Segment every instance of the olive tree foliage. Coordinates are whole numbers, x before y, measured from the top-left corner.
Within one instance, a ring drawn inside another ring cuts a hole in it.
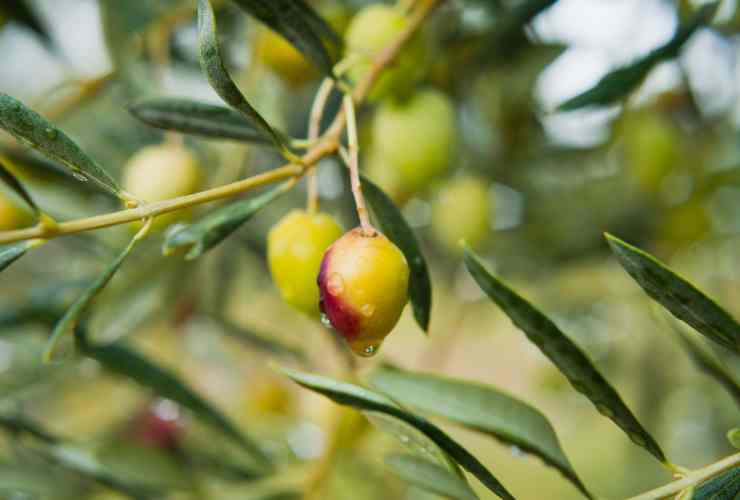
[[[677,347],[738,407],[740,387],[733,367],[740,349],[740,326],[727,305],[651,254],[607,232],[655,246],[657,255],[707,235],[694,232],[697,211],[732,182],[736,167],[704,169],[732,139],[730,117],[704,116],[686,73],[683,86],[641,105],[639,95],[660,65],[674,63],[702,32],[730,41],[739,25],[732,15],[719,18],[720,2],[678,2],[674,33],[660,45],[603,75],[589,88],[545,110],[531,97],[538,77],[565,48],[537,37],[533,27],[561,1],[403,0],[396,3],[329,0],[203,0],[140,2],[98,1],[111,67],[109,74],[69,83],[32,102],[0,91],[0,334],[0,399],[0,492],[8,498],[242,498],[262,499],[389,498],[520,498],[506,476],[513,469],[471,443],[491,440],[538,459],[518,467],[552,469],[570,494],[596,499],[606,488],[581,471],[558,423],[503,381],[454,377],[430,360],[419,370],[396,353],[384,360],[382,344],[392,330],[419,330],[418,344],[434,341],[440,316],[457,314],[448,301],[457,281],[475,289],[477,311],[498,311],[567,386],[566,392],[626,437],[642,459],[657,462],[665,474],[633,498],[736,498],[740,457],[726,442],[711,464],[689,468],[673,462],[665,435],[645,408],[636,408],[610,367],[589,351],[540,297],[513,283],[529,266],[553,269],[570,260],[610,251],[609,266],[621,266],[660,321],[638,334],[657,337],[646,349]],[[582,149],[557,143],[543,125],[551,118],[607,110],[611,113],[612,138]],[[47,47],[55,40],[34,2],[12,1],[0,7],[0,23],[32,29]],[[607,186],[589,164],[613,157],[616,150],[630,181]],[[528,231],[507,231],[505,216],[526,192]],[[200,94],[168,91],[168,79],[197,79]],[[327,408],[323,430],[303,418],[305,410]],[[670,169],[688,160],[703,166],[678,174]],[[444,347],[466,342],[447,331]],[[248,394],[245,404],[229,401],[240,389]],[[696,187],[678,203],[673,201],[687,184]],[[512,355],[491,350],[492,365]],[[275,297],[304,314],[293,318]],[[591,216],[597,232],[580,227]],[[493,332],[481,321],[479,338]],[[301,409],[287,401],[304,396]]]

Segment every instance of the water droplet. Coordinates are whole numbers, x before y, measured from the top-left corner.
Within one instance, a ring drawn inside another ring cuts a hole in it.
[[[326,287],[329,294],[336,296],[342,293],[344,289],[344,282],[341,276],[337,273],[333,273],[328,278]]]
[[[522,458],[526,456],[526,454],[522,449],[517,446],[511,446],[510,450],[513,457],[516,458]]]
[[[409,443],[410,439],[409,437],[405,435],[401,435],[400,438],[401,442],[405,444],[408,443]]]
[[[329,328],[333,328],[333,326],[330,319],[327,314],[323,313],[321,315],[321,322],[325,327]]]
[[[45,132],[46,136],[51,140],[55,140],[57,138],[58,134],[57,130],[53,128],[49,127],[47,127],[44,132]]]
[[[599,403],[596,404],[596,409],[603,415],[609,418],[613,418],[614,416],[614,412],[607,406],[603,404]]]
[[[369,318],[374,314],[375,310],[375,306],[371,304],[365,304],[360,308],[361,312],[361,313],[364,317]]]
[[[74,178],[79,181],[83,182],[87,182],[88,180],[88,178],[84,175],[80,173],[76,172],[74,172],[73,175]]]
[[[364,351],[363,351],[366,356],[372,356],[377,353],[378,346],[376,345],[370,345],[366,347],[365,347]]]
[[[639,446],[643,447],[647,445],[645,438],[644,438],[640,435],[636,433],[629,433],[629,436],[632,441]]]

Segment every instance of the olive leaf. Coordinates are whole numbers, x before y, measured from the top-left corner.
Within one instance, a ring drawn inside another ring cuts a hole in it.
[[[301,386],[319,393],[340,404],[350,406],[365,411],[376,412],[390,416],[411,425],[430,439],[461,466],[475,476],[490,490],[500,497],[509,500],[514,498],[480,461],[438,427],[425,419],[401,408],[394,402],[381,394],[353,384],[338,381],[318,375],[300,372],[281,367],[278,369]]]
[[[377,219],[383,233],[398,246],[406,258],[410,269],[409,294],[415,318],[419,326],[427,333],[429,327],[432,296],[431,281],[426,260],[421,252],[419,244],[412,230],[403,217],[400,211],[389,197],[375,184],[363,176],[362,181],[363,192],[372,211]]]
[[[512,321],[553,363],[566,377],[577,391],[585,395],[596,407],[598,411],[618,425],[634,443],[644,448],[662,463],[667,464],[667,460],[662,450],[655,440],[644,428],[623,401],[618,393],[598,371],[584,353],[546,316],[487,271],[479,258],[470,249],[466,248],[464,258],[467,269],[481,288],[491,300],[497,304]]]
[[[381,392],[409,406],[449,420],[516,446],[541,458],[548,464],[556,468],[588,498],[593,498],[578,477],[562,449],[554,430],[544,415],[529,405],[495,389],[490,386],[428,374],[407,372],[386,365],[374,371],[368,381]]]
[[[270,461],[258,444],[239,430],[217,409],[201,397],[183,381],[175,375],[151,361],[141,354],[121,342],[104,345],[93,344],[88,338],[84,325],[78,325],[75,329],[75,338],[77,346],[82,354],[97,361],[107,370],[130,379],[142,386],[150,389],[160,396],[176,402],[188,409],[205,424],[210,426],[234,440],[263,467],[270,468]]]
[[[233,202],[215,210],[193,224],[185,227],[169,235],[163,245],[163,255],[171,255],[181,249],[187,250],[186,259],[191,260],[199,257],[204,253],[220,243],[255,215],[256,213],[288,190],[292,183],[288,182],[264,192],[257,196]]]
[[[227,103],[243,114],[249,122],[253,124],[256,129],[265,133],[279,149],[287,150],[286,140],[275,130],[266,121],[246,99],[228,73],[221,55],[214,12],[210,0],[198,0],[198,24],[201,64],[211,85],[218,95]]]
[[[91,179],[107,191],[121,198],[123,194],[120,188],[112,177],[80,148],[77,144],[62,131],[43,117],[16,99],[0,91],[0,128],[4,129],[23,143],[32,147],[51,159],[64,165],[70,169],[78,179],[83,180]]]
[[[671,270],[651,255],[607,233],[606,238],[612,251],[628,274],[640,285],[647,294],[680,320],[686,323],[711,340],[735,353],[740,353],[740,326],[734,318],[710,298],[686,280]]]
[[[341,39],[334,31],[304,0],[233,0],[237,5],[245,11],[252,15],[285,38],[327,76],[333,77],[333,66],[334,62],[321,38],[326,38],[335,45],[339,45]]]
[[[735,467],[703,483],[695,489],[692,500],[735,500],[740,492],[740,467]]]
[[[37,218],[41,214],[40,210],[35,202],[21,182],[16,177],[5,165],[0,158],[0,179],[14,191],[18,196],[24,200],[34,213]]]
[[[538,15],[553,5],[558,0],[527,0],[519,3],[509,11],[504,12],[498,12],[497,20],[494,27],[492,35],[485,45],[484,53],[488,58],[492,54],[504,55],[510,57],[516,53],[516,49],[526,44],[527,38],[525,31],[526,26]],[[497,3],[494,7],[498,11],[502,10],[503,6]]]
[[[210,138],[219,139],[229,139],[251,143],[266,144],[272,144],[272,139],[261,129],[256,127],[240,114],[227,107],[209,104],[197,101],[181,98],[151,98],[130,105],[128,109],[133,116],[152,127]]]
[[[697,368],[716,381],[728,392],[740,407],[740,385],[738,382],[723,365],[716,355],[704,346],[700,344],[699,339],[695,340],[691,338],[677,327],[673,328],[689,356],[695,364]]]
[[[29,249],[41,244],[42,240],[30,240],[6,245],[0,246],[0,273],[17,260],[23,256]]]
[[[136,500],[161,498],[163,492],[150,486],[134,483],[117,475],[114,471],[99,462],[92,452],[69,444],[59,444],[51,447],[43,452],[48,460],[66,469],[92,479],[98,483],[120,492]]]
[[[665,44],[655,49],[626,67],[620,68],[610,72],[600,79],[595,86],[559,105],[557,111],[570,111],[589,106],[601,106],[611,104],[616,102],[630,93],[642,83],[650,71],[659,63],[677,56],[681,48],[697,29],[709,23],[714,16],[721,2],[717,1],[700,7],[688,22],[679,27],[673,37]]]
[[[118,256],[109,265],[82,293],[72,304],[54,327],[46,346],[43,355],[44,362],[50,362],[57,345],[62,336],[73,329],[75,325],[83,314],[98,295],[106,286],[119,269],[138,241],[138,238],[132,238],[130,242]]]
[[[410,454],[393,454],[385,457],[385,462],[392,470],[396,474],[405,481],[422,489],[443,496],[452,500],[478,500],[478,496],[473,491],[465,480],[453,474],[442,466]]]

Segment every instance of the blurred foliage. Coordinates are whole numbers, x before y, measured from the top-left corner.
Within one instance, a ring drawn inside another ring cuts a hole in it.
[[[669,482],[672,474],[653,458],[695,469],[737,453],[724,435],[738,424],[740,362],[736,357],[740,299],[740,152],[738,136],[740,6],[737,1],[446,0],[438,7],[370,103],[359,108],[360,166],[369,181],[366,196],[379,227],[402,249],[412,269],[411,304],[376,359],[353,359],[334,332],[285,305],[269,275],[265,246],[269,229],[290,210],[305,205],[306,183],[192,207],[191,226],[177,219],[121,254],[134,233],[129,224],[42,241],[0,246],[0,497],[15,500],[191,499],[424,500],[505,496],[524,498],[628,497]],[[185,0],[4,0],[0,6],[0,126],[0,148],[0,231],[32,226],[42,215],[61,222],[115,211],[129,160],[144,149],[165,144],[190,151],[204,190],[267,172],[284,162],[281,153],[298,154],[321,77],[332,74],[341,90],[365,74],[373,57],[402,30],[413,7],[428,2],[351,0],[210,0],[214,15],[197,22],[196,2]],[[334,157],[321,160],[317,169],[321,208],[349,229],[357,224],[345,168]],[[461,383],[469,390],[422,393],[419,385],[363,388],[361,382],[377,380],[381,362]],[[734,498],[740,489],[737,468],[695,488],[694,498]],[[392,26],[354,26],[351,44],[338,44],[358,12],[377,3]],[[302,384],[362,411],[346,409],[293,384],[271,367],[277,360]],[[325,130],[339,109],[339,91],[329,95],[321,129]],[[462,239],[480,256],[472,276],[464,269]],[[56,325],[60,341],[52,364],[41,361]],[[342,56],[360,55],[346,76],[331,66]],[[629,438],[571,386],[586,393],[599,411],[631,432]],[[413,409],[454,421],[430,421]],[[40,211],[28,210],[26,190]],[[620,263],[655,300],[647,298]],[[175,185],[164,170],[158,182]]]

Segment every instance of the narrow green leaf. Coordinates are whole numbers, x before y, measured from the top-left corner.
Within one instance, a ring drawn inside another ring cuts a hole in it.
[[[651,255],[609,234],[606,234],[607,241],[622,266],[650,297],[667,309],[673,316],[686,323],[711,340],[736,353],[740,353],[740,326],[734,318],[711,299],[689,282],[672,271]]]
[[[57,445],[46,450],[44,454],[53,462],[65,468],[90,478],[100,484],[123,493],[136,500],[161,498],[163,492],[145,485],[137,484],[119,477],[110,469],[97,461],[96,457],[89,451],[68,445]]]
[[[210,0],[198,0],[198,23],[201,64],[211,85],[218,95],[227,103],[243,114],[254,127],[269,136],[278,148],[287,150],[286,142],[248,102],[230,76],[225,66],[221,55],[214,12]]]
[[[676,327],[674,329],[689,356],[699,369],[707,375],[719,383],[732,397],[740,407],[740,386],[737,381],[723,365],[719,359],[710,350],[703,346],[696,340],[692,339],[685,333],[681,331]]]
[[[216,139],[230,139],[246,142],[264,144],[272,144],[272,140],[261,129],[257,128],[240,114],[229,108],[181,98],[154,98],[144,100],[129,106],[129,112],[139,120],[153,127]]]
[[[286,183],[264,192],[257,196],[233,202],[215,210],[193,224],[171,234],[167,237],[163,245],[163,255],[170,255],[180,250],[187,250],[186,259],[191,260],[199,257],[204,253],[220,243],[256,214],[260,210],[273,201],[280,195],[286,192],[291,183]]]
[[[644,428],[623,401],[617,392],[598,371],[587,357],[552,321],[487,271],[478,257],[470,249],[465,250],[465,264],[469,272],[481,288],[526,335],[553,363],[568,379],[576,390],[585,395],[596,407],[598,411],[618,425],[630,438],[634,443],[644,448],[662,463],[668,463],[663,452],[655,440]]]
[[[363,177],[362,182],[363,192],[369,205],[377,219],[383,233],[398,246],[405,256],[410,268],[409,294],[415,318],[419,326],[426,332],[428,331],[432,298],[431,282],[428,267],[417,240],[413,232],[392,200],[375,184]]]
[[[381,413],[398,419],[410,425],[420,431],[436,444],[461,466],[478,478],[487,488],[502,498],[507,499],[514,498],[483,464],[458,443],[439,428],[425,419],[401,408],[391,400],[383,395],[356,385],[338,381],[315,374],[303,373],[285,368],[278,368],[281,372],[303,387],[319,393],[340,404],[350,406],[361,410]]]
[[[488,58],[492,53],[510,57],[516,54],[518,48],[526,44],[528,40],[525,31],[526,26],[538,15],[553,5],[558,0],[527,0],[519,3],[508,12],[498,12],[498,19],[495,24],[492,35],[486,44],[484,53]],[[499,2],[495,2],[497,5],[490,5],[494,2],[487,2],[494,10],[501,10],[503,6]]]
[[[91,179],[103,188],[115,195],[121,197],[121,190],[113,178],[81,149],[72,139],[50,122],[40,115],[9,95],[0,92],[0,127],[11,134],[23,143],[32,147],[52,159],[66,166],[80,179]]]
[[[740,493],[740,467],[735,467],[705,482],[696,488],[692,500],[735,500]]]
[[[490,386],[427,374],[407,372],[386,366],[373,372],[369,378],[372,385],[395,400],[428,413],[446,418],[454,422],[494,437],[506,443],[512,444],[543,459],[547,464],[556,468],[586,496],[592,498],[576,474],[560,445],[554,430],[544,415],[529,405],[495,389]]]
[[[564,102],[558,107],[558,111],[569,111],[589,106],[601,106],[614,103],[626,96],[639,86],[651,70],[658,64],[666,60],[675,58],[684,44],[695,32],[699,28],[709,23],[715,14],[720,2],[714,2],[699,8],[690,21],[678,28],[671,40],[627,66],[613,71],[603,76],[594,87]]]
[[[53,331],[44,351],[43,358],[45,363],[51,361],[53,355],[56,347],[61,337],[74,328],[81,316],[87,309],[93,301],[106,286],[121,266],[123,262],[133,249],[137,242],[137,238],[133,238],[125,248],[105,270],[105,271],[94,280],[73,303],[54,327]]]
[[[465,480],[453,474],[443,467],[427,460],[408,454],[394,454],[386,457],[385,462],[395,473],[405,481],[420,488],[443,496],[452,500],[478,500],[478,496],[473,491]]]
[[[23,185],[3,163],[0,159],[0,179],[7,185],[21,198],[22,198],[31,209],[37,217],[40,215],[40,211],[33,199]]]
[[[31,240],[0,246],[0,273],[21,257],[31,248],[41,243],[41,240]]]
[[[108,370],[128,378],[153,391],[160,396],[176,402],[187,408],[205,424],[209,425],[234,440],[257,461],[265,467],[269,467],[270,461],[258,445],[241,431],[217,409],[201,397],[183,381],[174,374],[157,365],[139,353],[120,342],[104,345],[97,345],[90,342],[83,326],[78,325],[75,331],[76,341],[80,350],[84,355],[97,361]]]
[[[333,66],[334,62],[322,40],[322,36],[338,46],[340,38],[326,21],[310,6],[303,0],[234,0],[238,6],[264,23],[273,30],[280,34],[327,76],[333,77]]]

